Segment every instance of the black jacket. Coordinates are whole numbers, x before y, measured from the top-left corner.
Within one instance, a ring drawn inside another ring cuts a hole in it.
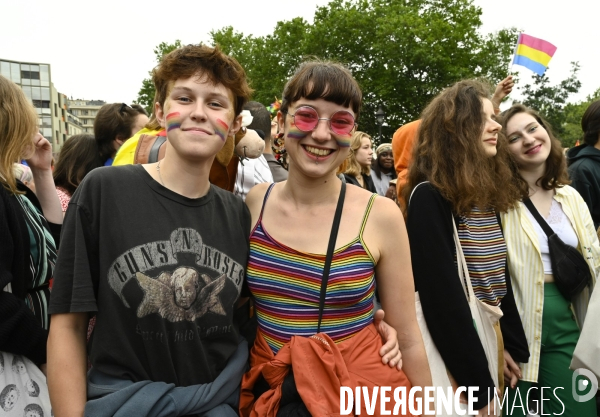
[[[577,190],[582,196],[588,207],[596,229],[600,226],[600,150],[590,145],[585,144],[570,149],[567,153],[568,171],[572,181],[571,186]]]
[[[373,193],[377,193],[375,186],[372,179],[370,175],[367,175],[363,174],[363,179],[365,183],[365,189]],[[346,174],[343,174],[345,178],[347,183],[355,185],[359,187],[363,188],[359,183],[356,177]]]
[[[460,386],[479,387],[478,400],[475,404],[474,409],[482,409],[488,402],[487,393],[494,388],[493,380],[488,368],[488,361],[475,327],[471,325],[473,319],[459,279],[454,260],[456,247],[453,238],[452,220],[453,216],[451,204],[430,183],[416,188],[408,208],[407,229],[409,239],[415,288],[419,293],[424,315],[432,338],[447,368]],[[507,292],[500,305],[504,315],[500,321],[505,347],[516,362],[526,362],[530,359],[526,337],[511,287],[510,278],[506,269]]]
[[[25,356],[37,364],[46,364],[46,352],[47,332],[25,302],[28,287],[33,279],[30,264],[30,241],[23,211],[16,198],[0,184],[0,351],[4,351]],[[18,180],[18,189],[25,192],[25,196],[42,212],[41,206],[35,194]],[[54,238],[57,246],[59,241],[61,226],[49,223],[50,231]],[[9,284],[11,285],[12,292],[1,291]]]

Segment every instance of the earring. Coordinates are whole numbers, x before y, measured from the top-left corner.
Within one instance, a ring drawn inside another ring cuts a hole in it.
[[[284,140],[284,133],[280,133],[275,136],[273,140],[272,149],[276,159],[279,161],[286,153],[285,145]]]

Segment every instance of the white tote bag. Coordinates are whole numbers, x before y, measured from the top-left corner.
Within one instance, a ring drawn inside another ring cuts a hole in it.
[[[46,377],[40,369],[29,359],[23,356],[1,351],[0,352],[0,416],[13,417],[31,416],[40,417],[50,417],[52,414]],[[8,292],[12,292],[10,283],[2,290]]]
[[[24,416],[49,417],[51,414],[51,408],[47,385],[46,378],[39,368],[30,360],[25,357],[6,352],[0,352],[0,415],[20,417]]]
[[[578,341],[574,352],[570,368],[574,370],[580,368],[584,368],[593,372],[600,381],[600,337],[597,335],[600,328],[600,287],[597,283],[593,291],[588,307],[586,318]]]
[[[461,284],[470,307],[472,317],[487,358],[490,373],[496,387],[498,387],[498,345],[496,332],[494,327],[503,314],[499,307],[489,305],[480,301],[474,294],[465,258],[460,242],[454,219],[452,217],[453,233],[456,249],[459,279],[464,280]],[[418,292],[415,292],[415,299],[417,319],[421,332],[432,376],[432,383],[434,387],[441,387],[446,393],[448,388],[453,386],[442,358],[430,335],[423,313]],[[453,417],[461,415],[454,412],[449,413],[442,407],[436,415],[442,417]],[[500,414],[500,406],[497,401],[496,408],[498,415]],[[410,197],[416,188],[423,183],[419,183],[413,190]],[[465,403],[463,410],[468,410]],[[488,393],[477,393],[482,396]]]

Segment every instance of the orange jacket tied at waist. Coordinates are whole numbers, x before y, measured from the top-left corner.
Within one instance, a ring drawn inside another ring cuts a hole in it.
[[[406,393],[411,389],[410,383],[403,372],[382,363],[379,352],[383,343],[375,326],[371,324],[349,339],[337,344],[326,334],[320,333],[308,338],[299,336],[295,336],[274,355],[259,329],[251,354],[251,369],[243,376],[240,403],[240,416],[245,417],[276,417],[282,393],[281,388],[285,376],[292,370],[298,392],[303,402],[312,416],[340,416],[340,388],[344,386],[349,387],[354,391],[356,387],[368,387],[368,392],[373,394],[373,388],[377,386],[406,387]],[[252,390],[261,373],[271,388],[255,400]],[[380,410],[379,393],[376,398],[376,416]],[[394,405],[393,400],[387,404],[386,409],[392,411]],[[365,411],[363,403],[361,411]]]

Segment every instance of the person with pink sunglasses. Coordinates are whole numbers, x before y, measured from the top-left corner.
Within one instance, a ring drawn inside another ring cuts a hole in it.
[[[414,288],[407,235],[400,210],[393,202],[361,188],[348,185],[336,176],[337,169],[348,156],[362,101],[361,90],[349,71],[338,63],[312,61],[301,64],[284,89],[281,107],[277,115],[280,135],[275,139],[284,145],[289,163],[288,180],[274,184],[260,184],[253,188],[246,199],[252,218],[247,282],[254,298],[258,322],[258,332],[251,354],[252,369],[243,378],[240,415],[262,415],[268,410],[279,409],[279,415],[325,415],[324,410],[336,414],[340,411],[340,385],[356,386],[358,380],[381,386],[406,387],[431,385],[429,367],[415,313]],[[375,313],[374,302],[376,283],[388,325],[380,320],[384,312]],[[310,367],[316,378],[307,378],[306,367]],[[317,388],[312,384],[317,380],[321,385]],[[324,397],[315,391],[328,393]]]

